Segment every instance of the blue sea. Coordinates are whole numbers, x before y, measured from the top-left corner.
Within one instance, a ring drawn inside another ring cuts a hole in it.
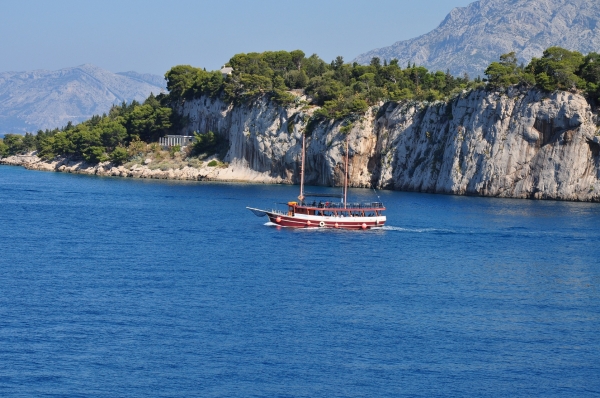
[[[462,397],[600,397],[600,204],[499,199],[351,189],[353,201],[381,199],[388,208],[386,228],[368,231],[294,230],[265,225],[268,219],[255,217],[245,206],[269,208],[297,197],[296,186],[176,182],[107,178],[31,171],[0,165],[0,396],[13,397]]]

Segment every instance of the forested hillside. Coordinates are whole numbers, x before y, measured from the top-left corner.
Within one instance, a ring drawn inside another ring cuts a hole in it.
[[[242,54],[234,55],[226,65],[233,67],[233,74],[224,77],[220,71],[208,71],[187,65],[175,66],[165,74],[169,94],[151,96],[142,103],[134,102],[114,106],[108,114],[97,116],[77,125],[69,124],[62,129],[47,130],[23,136],[7,135],[0,143],[0,156],[37,150],[40,157],[48,159],[58,156],[67,156],[93,163],[108,160],[119,163],[146,150],[146,144],[157,142],[158,138],[170,133],[178,133],[186,122],[173,109],[183,102],[204,96],[221,99],[232,104],[247,104],[259,97],[266,97],[280,106],[298,105],[302,93],[307,95],[306,107],[317,107],[309,123],[314,125],[327,120],[352,119],[362,114],[371,106],[386,102],[419,101],[431,102],[452,97],[462,92],[486,86],[490,90],[503,90],[512,85],[536,86],[548,92],[563,90],[583,93],[591,104],[595,105],[600,102],[600,55],[596,53],[586,55],[556,47],[546,50],[541,58],[534,58],[529,65],[519,65],[514,53],[505,54],[486,69],[487,79],[471,80],[467,77],[455,77],[446,72],[429,70],[413,64],[403,67],[394,60],[382,63],[378,58],[372,58],[370,65],[348,64],[340,56],[328,64],[316,55],[307,56],[300,50]],[[196,148],[190,155],[218,148],[218,137],[211,132],[201,130]]]

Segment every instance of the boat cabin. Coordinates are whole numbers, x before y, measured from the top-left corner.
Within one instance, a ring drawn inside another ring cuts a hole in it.
[[[330,217],[372,217],[381,216],[385,208],[381,202],[357,203],[351,203],[346,206],[342,203],[326,202],[315,202],[309,203],[288,202],[288,216],[294,216],[298,214],[312,215]]]

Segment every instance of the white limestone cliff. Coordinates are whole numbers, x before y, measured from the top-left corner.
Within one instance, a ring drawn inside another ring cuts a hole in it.
[[[299,176],[302,134],[307,132],[306,183],[310,185],[341,186],[343,182],[345,143],[348,138],[351,186],[463,195],[583,201],[600,201],[600,118],[581,95],[566,92],[546,93],[514,87],[503,93],[480,90],[467,92],[446,102],[425,103],[411,102],[381,104],[350,120],[322,122],[309,127],[310,117],[317,108],[306,104],[300,96],[298,105],[286,109],[263,97],[244,105],[231,105],[217,99],[203,98],[185,102],[178,110],[190,119],[185,133],[214,131],[229,140],[229,150],[219,167],[210,167],[208,161],[168,168],[145,163],[114,166],[108,162],[92,165],[66,159],[43,161],[36,156],[13,156],[0,160],[0,164],[21,165],[29,169],[123,177],[190,180],[244,181],[259,183],[299,183]]]
[[[356,187],[371,187],[427,192],[504,197],[591,201],[600,201],[600,138],[599,119],[581,95],[564,92],[546,94],[540,91],[512,88],[506,93],[478,90],[466,93],[447,102],[423,103],[414,102],[381,104],[352,121],[322,122],[312,129],[307,140],[306,180],[309,185],[342,185],[344,153],[346,135],[339,130],[346,125],[350,149],[350,185]],[[259,173],[277,182],[298,183],[302,132],[306,131],[308,118],[316,108],[303,105],[283,108],[265,98],[243,105],[234,106],[217,99],[203,98],[185,102],[178,110],[191,121],[185,131],[215,132],[229,139],[230,147],[224,160],[237,167]]]

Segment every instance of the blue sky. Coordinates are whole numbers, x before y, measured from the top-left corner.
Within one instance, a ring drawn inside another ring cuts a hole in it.
[[[235,53],[256,51],[301,49],[309,55],[315,52],[328,62],[339,54],[348,61],[363,52],[426,33],[437,26],[451,9],[469,4],[473,0],[370,0],[237,1],[145,0],[126,1],[18,0],[4,0],[0,20],[0,71],[21,71],[39,69],[53,70],[89,63],[117,72],[134,70],[143,73],[164,74],[172,65],[187,64],[214,69],[218,68]]]

